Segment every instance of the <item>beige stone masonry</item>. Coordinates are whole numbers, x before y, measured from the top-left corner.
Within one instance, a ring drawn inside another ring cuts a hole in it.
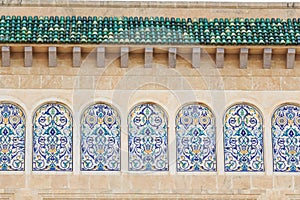
[[[120,67],[123,68],[128,68],[129,56],[129,48],[127,47],[121,47],[120,51],[121,65]]]
[[[240,68],[243,69],[247,68],[248,62],[248,48],[241,48],[240,51]]]
[[[272,48],[266,48],[264,49],[263,58],[263,68],[266,69],[270,69],[271,67],[272,52]]]
[[[51,67],[56,67],[57,65],[57,47],[53,47],[52,46],[48,47],[48,66]]]
[[[106,67],[105,66],[105,47],[97,47],[97,67],[102,68]]]
[[[32,67],[33,51],[31,46],[27,46],[29,47],[24,47],[24,66],[27,67]]]
[[[74,47],[73,48],[73,67],[80,67],[81,65],[81,61],[82,63],[81,58],[81,47],[76,47],[78,46]]]
[[[2,46],[2,67],[9,67],[10,65],[10,53],[11,55],[10,51],[10,47],[8,46]]]
[[[156,45],[147,46],[143,45],[89,45],[83,44],[69,45],[57,44],[53,45],[43,44],[9,44],[0,44],[2,50],[1,65],[10,67],[0,67],[0,102],[12,102],[22,106],[26,116],[25,172],[0,172],[0,200],[61,200],[148,199],[254,199],[263,200],[300,199],[300,177],[298,173],[283,173],[273,172],[271,125],[271,118],[275,109],[287,102],[300,104],[300,46],[230,46]],[[190,17],[225,18],[238,17],[259,18],[263,17],[298,18],[300,15],[299,2],[271,3],[256,3],[246,2],[242,3],[196,2],[159,2],[81,1],[65,0],[59,1],[47,0],[4,1],[0,9],[2,15],[29,16],[51,15],[78,16],[141,16]],[[32,117],[37,107],[46,102],[60,102],[70,107],[74,119],[73,136],[73,172],[32,172]],[[119,111],[121,119],[121,172],[80,172],[80,124],[81,114],[85,108],[96,102],[104,102],[112,105]],[[130,109],[140,102],[151,102],[156,103],[165,109],[168,117],[168,140],[169,172],[128,172],[128,131],[127,118]],[[223,121],[224,113],[229,106],[242,102],[250,103],[258,108],[263,115],[264,163],[265,172],[238,173],[224,172]],[[216,118],[216,140],[217,172],[198,172],[184,173],[176,171],[176,129],[175,120],[177,112],[181,106],[193,102],[202,103],[210,107]]]
[[[175,47],[171,47],[170,49],[169,47],[168,55],[169,63],[169,67],[171,68],[175,68],[176,66],[176,59],[177,49]]]
[[[293,69],[295,64],[295,58],[296,50],[293,48],[289,48],[287,51],[287,56],[286,60],[287,58],[286,68],[289,69]]]
[[[197,47],[194,47],[192,50],[192,67],[196,68],[200,68],[201,54],[201,48]]]
[[[147,68],[152,68],[153,58],[153,47],[145,47],[145,56],[144,54],[145,58],[145,62],[144,67]]]
[[[224,66],[224,55],[225,53],[224,48],[217,48],[216,51],[216,67],[219,68],[223,68]]]

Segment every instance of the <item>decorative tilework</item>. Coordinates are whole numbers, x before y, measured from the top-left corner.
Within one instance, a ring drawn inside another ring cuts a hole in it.
[[[216,148],[215,137],[215,119],[212,113],[209,108],[203,105],[197,104],[190,104],[181,108],[177,114],[175,124],[176,122],[176,131],[177,153],[177,171],[183,172],[190,171],[216,171],[216,157],[215,152]]]
[[[264,171],[263,150],[263,122],[262,117],[258,110],[252,106],[245,104],[239,104],[235,105],[228,109],[224,117],[224,143],[225,165],[225,172],[239,172]]]
[[[154,104],[146,103],[144,104],[140,104],[133,108],[128,117],[129,137],[129,170],[134,171],[168,171],[168,152],[167,148],[168,144],[167,121],[167,117],[164,111],[158,106]]]
[[[95,104],[86,109],[83,114],[81,118],[81,171],[116,171],[120,170],[120,119],[119,115],[115,109],[108,105],[104,104]]]
[[[25,145],[25,125],[26,127],[25,117],[24,113],[20,107],[10,103],[1,103],[0,106],[0,171],[24,171]]]
[[[299,106],[289,104],[282,106],[275,111],[272,117],[272,131],[273,153],[273,170],[276,172],[300,172],[300,114],[300,110]]]
[[[73,121],[71,112],[64,105],[57,103],[48,103],[41,106],[35,113],[33,119],[33,171],[72,171],[72,147]]]

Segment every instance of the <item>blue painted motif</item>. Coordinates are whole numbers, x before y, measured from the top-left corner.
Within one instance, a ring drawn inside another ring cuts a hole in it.
[[[86,109],[83,114],[81,118],[81,170],[86,171],[116,171],[120,170],[120,119],[119,115],[115,109],[108,105],[104,104],[95,104]]]
[[[286,105],[282,106],[275,111],[272,117],[272,132],[273,154],[273,170],[276,172],[300,172],[300,114],[300,110],[299,106],[294,105]]]
[[[185,106],[181,108],[176,117],[176,131],[177,153],[177,171],[183,172],[204,171],[216,171],[216,157],[215,152],[216,148],[215,137],[215,119],[211,111],[205,106],[198,104],[191,104]]]
[[[168,152],[167,148],[168,144],[167,121],[167,117],[164,111],[158,106],[154,104],[146,103],[135,106],[130,113],[128,117],[129,137],[129,170],[136,171],[168,171]]]
[[[0,106],[0,171],[24,171],[25,151],[25,125],[26,127],[25,117],[24,113],[21,108],[13,104],[7,103],[1,103]]]
[[[263,124],[262,117],[258,110],[250,105],[244,104],[241,104],[230,107],[227,111],[224,117],[224,143],[225,165],[225,172],[251,172],[264,171],[263,150]]]
[[[64,105],[57,103],[49,103],[41,106],[35,113],[33,119],[33,171],[72,171],[72,145],[73,123],[72,115],[70,111]]]

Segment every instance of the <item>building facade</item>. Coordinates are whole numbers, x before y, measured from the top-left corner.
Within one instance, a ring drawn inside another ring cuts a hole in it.
[[[4,2],[1,8],[0,36],[1,46],[0,88],[0,199],[142,199],[300,199],[299,102],[299,79],[298,28],[299,3],[252,3],[150,2],[66,1],[28,1]],[[149,17],[149,24],[154,23],[156,36],[147,38],[145,17]],[[84,24],[89,15],[93,21],[86,27],[93,27],[96,23],[98,32],[94,34],[84,30]],[[68,27],[67,16],[77,18],[74,28],[70,22],[70,42],[65,32]],[[126,29],[125,22],[127,16],[129,25],[128,38],[118,35]],[[168,36],[168,26],[172,27],[172,17],[179,20]],[[178,37],[169,40],[174,31]],[[103,27],[97,23],[103,19]],[[203,18],[204,30],[200,25]],[[49,24],[44,18],[49,16]]]

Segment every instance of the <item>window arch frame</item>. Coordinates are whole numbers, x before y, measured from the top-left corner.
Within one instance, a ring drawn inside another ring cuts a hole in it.
[[[122,162],[121,153],[121,148],[122,128],[122,122],[120,112],[118,108],[111,104],[103,101],[98,101],[90,103],[84,107],[81,111],[79,119],[79,125],[80,143],[80,171],[85,172],[115,172],[113,171],[117,172],[121,171]],[[98,105],[101,104],[108,106],[115,111],[119,120],[119,153],[119,169],[117,170],[83,170],[82,167],[82,144],[81,146],[82,140],[82,120],[84,113],[92,107],[93,106]]]
[[[7,101],[3,100],[5,101],[0,101],[0,105],[7,104],[9,104],[13,106],[18,108],[21,112],[22,111],[24,118],[23,117],[24,123],[23,122],[24,128],[24,139],[23,137],[24,143],[24,152],[23,169],[19,170],[0,170],[0,172],[25,172],[26,166],[26,143],[27,139],[26,141],[27,133],[27,113],[25,111],[24,107],[17,103],[13,101]]]
[[[128,153],[128,170],[132,172],[166,172],[170,170],[169,155],[169,116],[167,111],[158,103],[150,101],[143,101],[135,104],[134,104],[128,112],[127,115],[127,120],[128,146],[127,145]],[[130,150],[129,152],[130,144],[130,135],[131,137],[130,128],[130,122],[131,124],[130,116],[136,108],[145,104],[149,104],[154,105],[159,108],[160,112],[161,110],[165,117],[166,129],[165,127],[166,137],[166,163],[166,169],[162,170],[141,170],[131,169],[130,166]]]
[[[32,155],[31,161],[31,165],[33,173],[34,172],[60,172],[58,173],[65,172],[73,172],[74,170],[74,115],[73,111],[70,106],[67,105],[67,104],[60,101],[55,101],[47,101],[37,105],[33,111],[32,118],[31,117],[32,126],[31,130],[32,132],[32,136],[31,157]],[[34,136],[34,129],[36,114],[43,106],[47,105],[50,104],[57,104],[63,106],[69,113],[71,117],[72,129],[71,128],[72,134],[72,135],[70,138],[71,142],[72,142],[70,146],[72,151],[70,155],[71,155],[71,159],[70,170],[35,170],[34,167],[34,146],[35,148],[34,141],[35,137]]]
[[[222,131],[223,143],[223,147],[222,152],[223,150],[223,155],[224,163],[223,161],[224,172],[227,173],[238,173],[240,172],[245,173],[243,172],[250,173],[257,173],[264,172],[266,171],[265,160],[265,151],[264,136],[265,130],[264,117],[262,111],[255,105],[249,102],[242,101],[240,102],[233,103],[226,108],[222,118]],[[226,171],[226,167],[225,166],[226,162],[225,147],[225,119],[226,115],[230,109],[239,105],[246,105],[251,107],[254,108],[259,115],[261,119],[261,132],[262,138],[261,136],[262,152],[262,170],[254,171]]]
[[[204,173],[209,172],[217,172],[218,165],[217,160],[217,131],[216,116],[214,112],[210,106],[202,102],[198,102],[192,101],[194,102],[188,102],[180,106],[175,113],[175,120],[174,118],[175,130],[176,148],[176,171],[180,173],[190,172],[191,173],[195,173],[200,172]],[[212,115],[214,123],[213,127],[214,131],[214,149],[215,169],[210,171],[199,171],[201,170],[193,171],[179,171],[178,166],[178,143],[177,136],[178,138],[177,128],[177,124],[176,122],[179,112],[181,112],[183,108],[187,107],[188,106],[200,106],[207,109]]]
[[[272,172],[275,173],[281,174],[282,173],[296,173],[300,172],[300,170],[298,171],[275,171],[274,154],[274,149],[275,151],[274,145],[273,128],[273,122],[274,116],[277,111],[283,107],[287,106],[291,106],[298,107],[299,109],[299,114],[300,112],[300,103],[294,102],[285,102],[278,105],[274,108],[272,113],[271,115],[270,122],[271,126],[270,127],[271,139],[272,155]],[[300,135],[299,138],[300,140]],[[300,168],[300,163],[299,166]]]

